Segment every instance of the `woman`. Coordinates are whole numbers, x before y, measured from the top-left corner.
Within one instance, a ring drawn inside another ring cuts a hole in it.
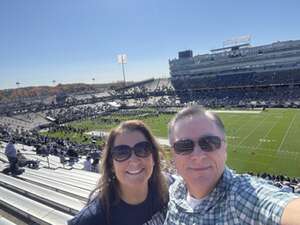
[[[97,225],[123,225],[162,224],[164,219],[164,213],[168,200],[168,189],[166,180],[163,174],[161,173],[159,153],[160,149],[153,136],[143,122],[136,120],[124,122],[110,132],[104,151],[101,166],[102,166],[101,177],[96,188],[92,193],[88,205],[82,211],[67,223],[70,225],[80,224]]]

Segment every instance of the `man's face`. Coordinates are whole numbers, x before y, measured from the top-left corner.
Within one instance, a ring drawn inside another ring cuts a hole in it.
[[[212,191],[224,171],[225,163],[227,157],[226,144],[223,140],[220,148],[211,152],[204,152],[198,144],[199,138],[208,135],[212,135],[217,136],[224,140],[224,135],[223,133],[212,120],[204,116],[191,116],[178,121],[175,125],[173,131],[173,143],[180,140],[190,139],[194,141],[195,145],[194,150],[189,154],[182,155],[174,152],[174,148],[172,146],[173,157],[178,174],[182,176],[186,183],[189,191],[191,195],[197,198],[202,198]]]

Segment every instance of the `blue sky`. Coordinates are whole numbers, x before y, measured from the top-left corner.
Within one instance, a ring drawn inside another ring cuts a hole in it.
[[[266,44],[279,40],[291,40],[300,39],[300,1],[253,0],[249,1],[237,0],[211,0],[207,1],[193,0],[90,0],[0,0],[0,89],[15,88],[17,80],[22,86],[43,85],[52,85],[52,79],[57,83],[76,83],[81,82],[92,83],[92,77],[98,83],[122,80],[122,68],[117,62],[117,54],[122,53],[128,54],[128,62],[125,67],[127,80],[141,80],[153,77],[169,77],[168,59],[176,58],[179,50],[192,49],[196,54],[207,53],[210,49],[221,47],[224,40],[248,34],[252,35],[252,45]]]

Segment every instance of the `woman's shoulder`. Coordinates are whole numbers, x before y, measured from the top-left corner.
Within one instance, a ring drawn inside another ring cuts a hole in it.
[[[99,199],[95,199],[86,206],[77,214],[70,220],[68,221],[68,225],[82,225],[87,224],[92,225],[105,224],[105,215]]]

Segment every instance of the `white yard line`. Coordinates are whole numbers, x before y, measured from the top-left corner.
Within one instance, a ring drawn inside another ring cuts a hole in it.
[[[279,121],[278,119],[277,122],[275,122],[273,126],[270,128],[266,134],[267,135],[264,135],[262,139],[265,139],[269,134],[275,126],[276,125],[280,122]],[[264,142],[259,142],[259,143],[256,147],[255,145],[255,149],[259,148],[259,146]]]
[[[244,127],[247,126],[248,123],[253,121],[249,119],[250,120],[248,120],[239,127],[232,133],[236,134],[233,136],[237,136],[239,130]],[[239,122],[244,120],[246,118],[241,118],[241,120],[239,120]],[[256,118],[255,119],[256,121]]]
[[[283,138],[281,141],[280,145],[277,149],[277,153],[280,152],[281,152],[281,148],[283,144],[284,143],[286,138],[289,131],[292,126],[293,123],[295,119],[297,114],[295,112],[295,114],[289,125],[288,129],[287,129]]]
[[[231,123],[227,123],[225,130],[226,132],[226,137],[229,138],[229,136],[236,138],[237,138],[237,131],[246,124],[244,123],[236,129],[234,128],[237,127],[244,119],[245,118],[241,117],[237,120],[235,120]],[[234,127],[230,129],[229,128],[229,127]]]
[[[238,143],[236,147],[240,146],[242,142],[243,142],[254,133],[256,129],[260,126],[261,126],[261,124],[269,117],[267,116],[262,120],[261,119],[260,123],[258,123],[256,127],[246,136]]]
[[[248,110],[207,110],[209,111],[217,113],[230,113],[245,114],[258,114],[262,112],[262,110],[250,110],[252,111]]]

